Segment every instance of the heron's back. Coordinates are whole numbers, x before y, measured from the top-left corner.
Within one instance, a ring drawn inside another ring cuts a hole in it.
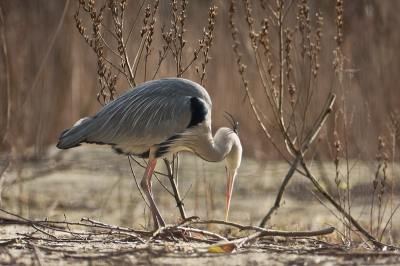
[[[188,127],[204,122],[211,124],[211,100],[206,90],[198,84],[188,80],[177,78],[171,78],[146,82],[128,91],[104,107],[91,117],[84,119],[81,123],[66,131],[61,135],[57,148],[66,149],[78,146],[83,142],[101,144],[107,144],[120,147],[130,147],[131,154],[140,154],[147,151],[152,146],[161,143],[178,133],[182,132]]]

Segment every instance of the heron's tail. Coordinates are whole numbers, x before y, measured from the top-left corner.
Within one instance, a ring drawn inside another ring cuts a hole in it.
[[[80,143],[84,141],[86,139],[85,130],[86,132],[86,127],[90,121],[91,118],[85,117],[76,122],[74,126],[70,129],[64,131],[59,138],[59,142],[56,146],[60,149],[67,149],[75,147],[80,146]]]

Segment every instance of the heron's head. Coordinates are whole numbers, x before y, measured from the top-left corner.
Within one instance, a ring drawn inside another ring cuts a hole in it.
[[[226,219],[227,221],[229,211],[230,203],[232,195],[234,182],[239,168],[241,163],[242,153],[242,148],[237,132],[230,130],[229,138],[231,142],[231,147],[230,151],[226,157],[225,161],[225,165],[227,177],[227,185],[226,208]]]

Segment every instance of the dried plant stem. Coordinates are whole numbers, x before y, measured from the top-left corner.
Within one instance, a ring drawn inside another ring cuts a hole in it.
[[[313,231],[291,231],[273,230],[255,226],[249,225],[243,225],[227,221],[220,220],[216,220],[192,220],[184,225],[199,224],[218,224],[230,226],[235,227],[241,230],[241,231],[245,230],[249,230],[258,232],[262,233],[262,236],[273,236],[294,237],[299,237],[316,236],[329,234],[333,232],[335,228],[331,227],[325,229]],[[240,238],[239,241],[240,243]]]
[[[390,210],[393,214],[393,201],[394,197],[393,193],[394,185],[394,180],[395,174],[394,172],[396,149],[395,150],[396,144],[396,134],[398,126],[398,124],[397,124],[396,125],[392,132],[392,175],[390,183],[391,183],[390,200]],[[392,229],[392,225],[393,221],[391,218],[390,220],[389,235],[390,239],[390,243],[393,244]],[[381,239],[382,237],[384,232],[387,226],[387,224],[382,232],[382,234]],[[399,123],[398,122],[398,121],[395,122]],[[1,179],[1,174],[0,177]]]
[[[342,198],[340,190],[340,184],[342,180],[339,177],[340,172],[339,171],[339,160],[340,162],[339,154],[342,145],[340,141],[339,140],[335,142],[334,143],[336,149],[336,153],[334,161],[335,166],[336,170],[335,184],[336,184],[339,206],[344,209],[345,203],[345,201],[344,201],[342,206]],[[345,222],[345,218],[343,214],[341,212],[342,217],[341,220],[344,224]]]
[[[153,38],[155,31],[155,26],[156,20],[155,16],[157,12],[159,5],[160,0],[156,0],[156,1],[154,4],[154,8],[152,13],[151,21],[149,26],[149,30],[146,39],[147,44],[146,45],[146,52],[144,60],[145,61],[144,72],[144,81],[146,81],[147,67],[148,58],[153,50],[153,48],[151,48],[151,46],[153,42]]]
[[[349,167],[348,150],[347,126],[347,108],[345,97],[346,99],[345,94],[343,86],[342,81],[340,81],[340,85],[342,97],[343,115],[343,127],[345,143],[345,150],[346,170],[346,187],[347,197],[348,213],[350,217],[351,215],[350,192],[350,187],[349,189],[350,183],[350,171]],[[349,227],[351,230],[351,220],[349,220]],[[350,232],[349,233],[349,237],[351,237]]]
[[[142,10],[144,5],[146,1],[147,0],[143,0],[143,1],[138,11],[138,14],[137,14],[134,22],[132,26],[131,27],[130,31],[128,35],[125,43],[125,47],[126,47],[129,40],[134,27],[135,26],[137,21],[139,17],[139,15],[141,11]]]
[[[215,238],[219,240],[228,241],[228,239],[218,234],[205,230],[203,230],[195,228],[189,228],[181,226],[177,226],[174,228],[187,232],[191,232],[204,235],[210,236]]]
[[[378,212],[378,218],[377,216],[378,223],[376,236],[377,238],[379,234],[379,230],[381,226],[385,212],[386,212],[386,208],[389,201],[389,198],[386,202],[383,212],[381,211],[382,207],[383,198],[385,191],[386,182],[387,178],[387,171],[388,165],[387,161],[388,159],[388,155],[385,153],[383,153],[384,158],[382,172],[383,172],[383,176],[380,182],[382,188],[380,194],[378,194],[378,207],[379,205]],[[384,144],[383,141],[382,144]]]
[[[379,181],[379,172],[383,164],[381,160],[382,159],[382,155],[381,151],[385,144],[384,143],[382,138],[380,136],[379,139],[379,143],[378,148],[379,152],[376,156],[378,163],[378,168],[375,174],[375,178],[373,181],[373,191],[371,199],[371,203],[370,220],[370,231],[372,235],[373,229],[373,219],[372,221],[373,215],[374,204],[375,198],[375,194]]]
[[[210,189],[211,185],[210,186],[211,182],[208,176],[208,172],[206,166],[206,165],[203,161],[203,171],[204,183],[206,198],[207,220],[208,219],[211,217],[212,213],[212,190]]]
[[[161,65],[163,61],[167,56],[168,54],[169,48],[167,47],[168,48],[164,50],[163,53],[160,51],[159,52],[159,61],[157,65],[157,68],[153,75],[152,80],[154,80],[156,76],[157,75]]]
[[[283,13],[283,0],[279,0],[277,1],[278,23],[279,45],[279,76],[280,80],[279,85],[279,103],[278,108],[280,116],[280,120],[283,125],[283,96],[284,74],[284,42],[283,37],[284,39],[283,28],[283,18],[284,20]]]
[[[172,169],[171,170],[171,165],[168,159],[164,158],[164,160],[168,173],[168,177],[170,181],[171,185],[171,186],[173,189],[173,195],[177,204],[177,206],[179,209],[181,216],[182,219],[186,219],[186,214],[184,208],[184,204],[180,196],[179,191],[176,184]]]
[[[179,183],[179,153],[175,153],[173,156],[172,163],[172,173],[175,177],[176,184],[178,187]]]
[[[255,56],[257,67],[259,74],[261,80],[268,100],[270,105],[272,108],[274,116],[279,126],[281,123],[281,114],[279,108],[276,108],[277,103],[276,102],[273,95],[270,95],[270,91],[267,87],[272,88],[273,85],[271,83],[268,78],[266,79],[268,83],[265,83],[263,76],[263,72],[262,74],[260,65],[264,69],[265,69],[262,63],[260,59],[261,57],[257,48],[256,46],[255,48],[253,48]],[[265,72],[265,70],[264,70],[264,74]]]
[[[45,265],[43,257],[38,247],[37,246],[32,244],[36,258],[37,259],[40,266],[44,266]]]
[[[137,160],[137,159],[132,156],[129,156],[136,164],[145,169],[146,167],[146,165],[144,165]],[[157,171],[154,171],[154,174],[155,172],[158,176],[159,175],[163,176],[168,177],[168,175]]]
[[[126,5],[127,4],[123,1],[124,3],[121,3],[121,11],[120,20],[119,20],[117,11],[119,7],[120,6],[113,7],[115,8],[109,7],[113,10],[112,11],[113,20],[117,37],[119,46],[118,49],[124,58],[125,62],[122,65],[127,67],[130,78],[128,81],[129,84],[133,83],[134,86],[136,86],[135,75],[133,72],[133,67],[130,66],[130,64],[126,48],[126,44],[127,42],[128,41],[124,42],[123,33],[124,19],[125,9],[124,4]],[[134,25],[137,22],[135,21]]]
[[[120,55],[110,47],[111,46],[107,43],[102,35],[99,36],[102,41],[104,44],[108,49],[110,51],[121,60],[123,60],[123,56],[122,58],[121,55]],[[112,66],[115,68],[126,75],[128,74],[125,73],[120,69],[114,65]],[[100,24],[109,31],[110,31],[104,24]],[[110,62],[108,61],[107,61],[108,63]]]
[[[148,207],[150,208],[150,206],[146,199],[146,197],[145,197],[141,188],[138,182],[137,181],[135,173],[134,173],[132,165],[130,159],[134,157],[131,156],[128,156],[128,159],[132,175],[133,175],[135,183],[140,193],[142,198]]]
[[[131,74],[131,78],[133,79],[134,86],[136,86],[136,79],[135,81],[136,74],[139,64],[140,59],[144,48],[145,46],[145,42],[146,38],[143,36],[142,38],[139,46],[133,63],[130,67],[132,70],[135,66],[135,70],[134,73]],[[129,67],[129,62],[127,64]]]
[[[288,184],[296,169],[299,163],[301,156],[300,152],[296,157],[291,166],[288,172],[285,177],[284,181],[283,181],[276,197],[275,203],[268,213],[266,214],[260,224],[260,227],[265,227],[267,222],[271,217],[274,212],[280,207],[280,203],[281,201],[287,185]]]
[[[56,239],[54,240],[58,240],[58,238],[52,234],[49,233],[39,228],[34,224],[32,224],[32,227],[36,229],[38,231],[50,237],[51,238]]]
[[[135,173],[134,173],[132,165],[130,159],[134,160],[136,163],[144,168],[146,168],[146,167],[139,163],[134,157],[130,156],[128,156],[128,158],[132,175],[133,175],[135,182],[136,185],[141,195],[143,200],[144,200],[146,204],[150,209],[150,206],[145,197],[144,196],[143,192],[137,181]],[[156,173],[158,173],[160,172],[153,172],[154,177],[157,179],[162,186],[171,196],[175,197],[174,195],[164,184],[158,177]],[[160,173],[162,175],[167,177],[169,176],[162,173]]]
[[[94,220],[87,218],[83,218],[82,217],[81,222],[84,221],[91,223],[93,225],[100,226],[104,228],[111,228],[115,230],[124,230],[129,232],[133,232],[133,230],[129,228],[125,228],[127,229],[118,226],[114,226],[107,224]],[[144,243],[145,242],[136,235],[133,235],[139,239],[137,240],[139,240]],[[80,222],[79,224],[81,224]]]
[[[200,46],[203,50],[204,59],[202,63],[202,71],[200,75],[199,71],[198,67],[197,69],[198,74],[200,77],[200,83],[204,88],[207,79],[206,72],[206,67],[209,62],[211,58],[210,53],[210,49],[213,44],[213,38],[214,36],[212,35],[214,28],[214,20],[217,13],[216,12],[217,7],[213,5],[208,12],[209,18],[208,20],[209,22],[207,29],[203,28],[203,38],[201,42],[200,40]]]
[[[393,220],[393,218],[392,220],[394,214],[400,206],[400,204],[398,204],[396,208],[392,211],[391,215],[388,220],[386,224],[381,233],[381,235],[379,239],[379,241],[382,241],[383,235],[389,223],[391,224]]]
[[[263,122],[262,122],[257,110],[257,106],[254,99],[247,86],[245,88],[247,96],[251,105],[253,113],[254,113],[262,129],[266,135],[267,137],[273,145],[274,147],[280,154],[284,160],[290,164],[291,164],[284,154],[282,152],[278,147],[274,140],[268,131]],[[242,75],[244,82],[246,82],[248,81],[245,81],[243,75]]]
[[[283,231],[277,230],[263,229],[267,231],[260,231],[252,234],[248,236],[237,239],[231,242],[238,244],[236,245],[240,247],[254,239],[267,236],[271,236],[292,237],[303,237],[320,236],[330,234],[334,232],[336,228],[332,227],[327,227],[329,228],[313,231]]]

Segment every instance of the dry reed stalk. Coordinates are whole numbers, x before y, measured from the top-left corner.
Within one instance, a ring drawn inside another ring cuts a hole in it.
[[[151,46],[153,42],[153,38],[155,31],[155,24],[156,20],[155,16],[157,12],[160,1],[161,0],[157,0],[154,4],[151,20],[149,28],[149,34],[146,39],[146,52],[144,60],[145,61],[144,72],[144,81],[146,81],[147,65],[148,58],[150,55],[153,48],[151,48]]]
[[[370,221],[370,231],[372,235],[373,226],[373,222],[372,222],[374,205],[375,198],[374,200],[376,190],[379,183],[379,173],[383,163],[382,162],[382,150],[385,145],[385,144],[382,137],[379,137],[378,154],[376,155],[377,163],[378,161],[378,166],[377,170],[375,174],[375,177],[372,184],[373,186],[373,188],[371,200]]]
[[[200,46],[198,50],[194,50],[193,55],[193,59],[185,67],[182,62],[183,49],[187,41],[183,38],[186,31],[185,27],[186,19],[186,9],[188,2],[187,0],[181,0],[181,10],[179,13],[179,6],[177,0],[171,0],[171,3],[173,19],[171,22],[172,25],[168,32],[164,32],[165,28],[165,24],[162,28],[163,38],[166,44],[167,45],[163,45],[163,52],[159,51],[159,65],[167,55],[168,50],[170,50],[174,59],[176,66],[176,77],[183,77],[183,75],[191,66],[194,61],[196,61],[200,52],[202,47]]]
[[[336,170],[335,172],[336,172],[335,182],[337,190],[339,205],[341,209],[345,209],[344,204],[345,206],[345,200],[342,204],[342,196],[340,192],[340,184],[342,180],[339,177],[340,172],[339,171],[339,160],[340,162],[339,153],[341,148],[341,144],[342,145],[340,141],[334,142],[334,144],[336,149],[336,153],[334,161],[335,166]],[[342,214],[341,212],[343,224],[345,220],[345,218],[343,212]]]
[[[343,0],[338,0],[336,7],[337,14],[336,25],[337,34],[335,38],[337,46],[334,52],[339,59],[334,61],[334,69],[339,81],[341,92],[342,98],[343,124],[344,138],[345,140],[344,145],[345,149],[344,150],[345,154],[346,166],[347,171],[346,172],[346,186],[347,198],[348,212],[351,216],[351,206],[350,201],[351,203],[350,194],[350,175],[348,146],[349,146],[348,140],[347,125],[348,127],[347,116],[348,116],[347,111],[346,95],[344,90],[343,79],[342,75],[344,71],[343,64],[344,59],[341,52],[340,47],[342,40],[342,36],[343,16],[342,18],[343,10]],[[351,221],[349,221],[349,229],[351,229]],[[346,201],[344,197],[344,204]],[[349,235],[349,236],[351,240],[351,235]]]
[[[6,88],[7,107],[6,116],[6,126],[5,130],[4,137],[1,138],[3,145],[5,140],[5,136],[9,130],[10,126],[11,110],[11,94],[10,79],[10,75],[9,62],[7,44],[5,35],[4,18],[2,10],[0,6],[0,15],[1,31],[1,35],[2,49],[4,57],[5,62]],[[2,178],[3,172],[0,174],[0,178]]]
[[[379,231],[381,227],[381,225],[383,221],[384,213],[385,215],[387,205],[389,201],[389,199],[387,200],[383,211],[381,210],[382,208],[383,199],[385,191],[386,182],[387,178],[387,174],[388,162],[387,164],[388,159],[388,155],[385,153],[383,153],[383,164],[382,171],[383,175],[380,181],[381,187],[381,192],[382,193],[378,194],[378,214],[377,221],[378,223],[376,236],[378,237],[379,235]]]
[[[162,32],[163,40],[167,43],[162,45],[162,50],[159,50],[159,58],[157,66],[157,69],[156,69],[152,79],[154,80],[156,76],[157,75],[163,61],[167,56],[168,54],[168,52],[171,48],[172,36],[173,35],[169,33],[165,33],[165,24],[163,24],[163,25],[161,28],[161,34]]]
[[[391,120],[388,126],[390,130],[391,134],[392,146],[392,158],[391,177],[390,184],[391,188],[390,189],[390,212],[393,213],[393,209],[394,205],[393,204],[394,197],[393,192],[395,173],[394,166],[395,168],[396,146],[396,138],[398,137],[399,133],[398,133],[400,125],[400,114],[399,110],[395,109],[391,114],[390,119],[391,117]],[[393,244],[392,229],[392,219],[390,219],[389,232],[390,243]],[[384,232],[388,224],[387,223],[385,227],[382,231],[381,238],[382,238]]]
[[[211,58],[210,53],[210,49],[213,44],[213,33],[212,35],[214,28],[214,20],[216,16],[216,12],[217,6],[212,6],[214,7],[210,7],[208,14],[209,17],[208,22],[208,27],[203,29],[203,38],[199,43],[199,44],[203,51],[203,54],[204,58],[202,64],[202,70],[200,75],[200,71],[198,67],[196,67],[196,70],[200,78],[200,83],[204,88],[207,79],[206,74],[206,66]]]
[[[71,0],[67,0],[65,4],[64,9],[53,37],[46,51],[46,54],[41,62],[40,67],[38,71],[35,76],[34,80],[27,93],[25,93],[24,99],[22,104],[19,108],[14,118],[12,119],[13,123],[11,123],[11,90],[7,97],[8,110],[7,117],[9,123],[6,124],[8,129],[5,133],[2,139],[2,143],[9,142],[8,137],[10,136],[9,134],[12,128],[20,123],[24,113],[23,110],[26,110],[27,103],[36,87],[40,77],[41,77],[48,58],[55,44],[57,38],[60,33],[61,27],[63,25],[64,21],[68,8],[69,2]],[[7,77],[9,83],[10,82],[9,77]],[[7,49],[4,46],[3,44],[3,49]],[[4,32],[2,29],[2,35]]]

